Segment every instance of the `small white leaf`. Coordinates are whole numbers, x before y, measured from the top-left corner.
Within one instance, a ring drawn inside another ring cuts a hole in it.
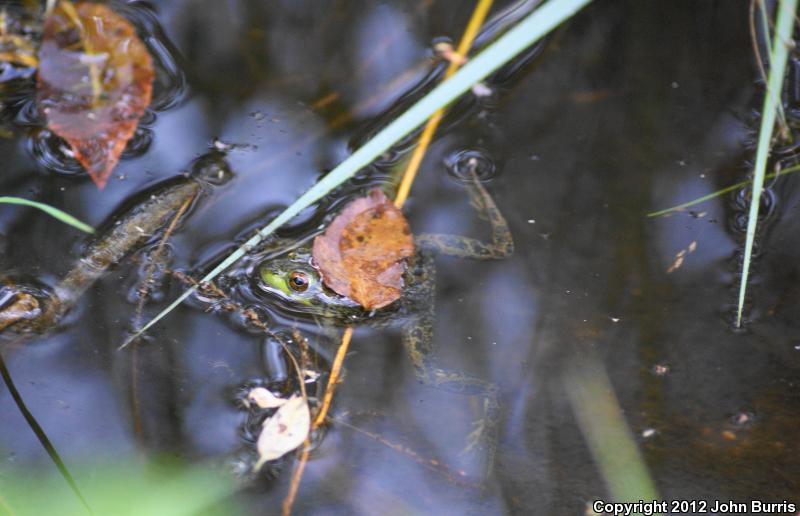
[[[276,411],[273,416],[264,421],[257,443],[259,458],[254,467],[255,472],[259,470],[266,462],[277,459],[300,446],[306,439],[310,431],[310,412],[306,401],[302,396],[294,395]]]
[[[288,400],[276,396],[266,388],[262,387],[258,387],[251,389],[247,396],[247,401],[254,404],[263,409],[276,408],[286,404]]]

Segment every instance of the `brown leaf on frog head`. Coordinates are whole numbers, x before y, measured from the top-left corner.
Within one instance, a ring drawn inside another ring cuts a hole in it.
[[[102,189],[151,100],[154,73],[151,56],[129,22],[105,5],[87,2],[74,4],[65,0],[58,3],[45,22],[43,38],[39,56],[40,64],[38,75],[38,104],[47,119],[48,128],[69,143],[77,160],[82,164],[98,187]]]
[[[367,197],[359,198],[352,202],[333,220],[324,233],[315,238],[312,253],[314,264],[318,269],[326,286],[340,295],[347,296],[369,310],[381,308],[400,298],[403,286],[402,276],[405,269],[404,259],[414,254],[413,240],[408,224],[401,211],[388,201],[382,191],[376,188],[370,191]]]

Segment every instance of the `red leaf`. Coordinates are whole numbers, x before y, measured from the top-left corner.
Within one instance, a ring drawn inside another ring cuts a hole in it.
[[[40,65],[38,73],[38,102],[50,129],[69,143],[77,160],[82,164],[98,187],[103,188],[151,100],[154,73],[151,58],[146,47],[138,37],[133,26],[124,18],[102,4],[86,2],[74,4],[68,1],[60,1],[45,22],[43,38],[39,56]]]
[[[323,234],[315,237],[312,253],[314,264],[318,269],[326,286],[341,295],[349,297],[369,310],[381,308],[393,302],[400,297],[403,285],[402,275],[405,269],[404,259],[414,254],[413,240],[408,224],[401,211],[388,201],[382,191],[376,188],[369,192],[369,196],[352,201],[331,223]]]

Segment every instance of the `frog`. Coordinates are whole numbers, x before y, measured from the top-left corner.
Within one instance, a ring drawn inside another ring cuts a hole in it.
[[[505,219],[473,168],[467,173],[466,186],[471,204],[481,218],[489,222],[492,238],[487,242],[471,237],[448,234],[421,234],[413,236],[415,252],[407,261],[403,279],[403,288],[399,299],[382,308],[367,310],[354,301],[328,288],[313,262],[311,245],[305,244],[279,256],[266,258],[252,270],[255,289],[295,311],[310,315],[321,327],[369,326],[374,327],[401,326],[402,342],[413,366],[416,377],[425,385],[464,395],[482,397],[483,416],[474,423],[474,430],[469,434],[464,452],[482,455],[484,475],[488,475],[493,467],[497,435],[498,388],[490,382],[458,371],[441,367],[435,357],[434,327],[436,314],[435,301],[436,270],[435,259],[437,255],[479,260],[499,260],[510,256],[514,249],[513,238]]]

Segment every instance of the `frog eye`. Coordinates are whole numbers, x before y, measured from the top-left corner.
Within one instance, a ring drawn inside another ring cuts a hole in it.
[[[301,292],[305,291],[309,287],[309,282],[308,278],[306,274],[302,272],[295,271],[290,274],[288,283],[291,288],[296,291]]]

